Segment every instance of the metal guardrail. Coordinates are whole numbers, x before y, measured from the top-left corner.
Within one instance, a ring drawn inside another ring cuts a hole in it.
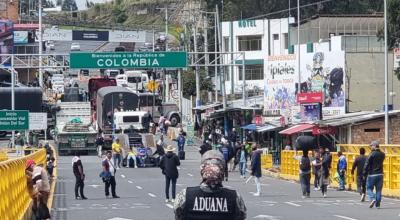
[[[400,197],[400,155],[396,154],[387,154],[384,163],[384,179],[382,195],[389,196]],[[280,177],[284,179],[293,180],[299,180],[299,161],[295,160],[294,157],[296,153],[295,151],[282,151],[281,156],[281,170]],[[347,158],[346,186],[346,189],[350,189],[352,190],[357,188],[357,180],[356,176],[351,175],[351,169],[355,159],[359,154],[357,153],[350,153],[346,152],[342,154]],[[338,182],[334,180],[334,175],[338,161],[338,157],[336,152],[332,152],[332,166],[330,178],[331,178],[331,186],[338,187]],[[302,152],[298,151],[297,155],[302,155]],[[399,145],[392,145],[396,147],[400,147]],[[314,178],[314,175],[312,175],[312,182]],[[364,146],[363,144],[358,146]]]
[[[43,55],[35,54],[0,54],[0,68],[11,68],[11,63],[12,57],[14,60],[14,66],[13,64],[14,69],[27,68],[39,68],[39,57],[42,57],[42,69],[51,68],[69,68],[69,54],[41,54]]]

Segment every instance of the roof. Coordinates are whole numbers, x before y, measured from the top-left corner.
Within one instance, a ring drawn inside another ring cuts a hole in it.
[[[290,135],[305,131],[306,130],[313,128],[316,125],[310,124],[297,124],[299,125],[295,125],[289,128],[279,132],[279,134],[286,135]]]
[[[214,103],[216,104],[204,105],[192,108],[194,109],[192,110],[197,110],[202,111],[210,108],[221,107],[222,107],[223,104],[221,103]]]
[[[328,118],[317,122],[316,124],[320,125],[321,126],[340,126],[353,124],[365,122],[384,117],[385,113],[386,112],[375,112],[365,111],[363,112],[351,113],[340,116]],[[400,114],[400,110],[389,111],[389,115],[396,115]]]
[[[124,87],[116,86],[106,86],[108,87],[104,87],[100,89],[99,89],[97,93],[99,97],[100,96],[103,97],[111,93],[132,93],[133,95],[133,92],[128,89]]]

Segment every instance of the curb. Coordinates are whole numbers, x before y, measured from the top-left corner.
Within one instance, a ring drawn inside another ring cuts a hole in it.
[[[53,172],[53,177],[50,188],[50,196],[49,194],[48,204],[47,204],[50,211],[51,214],[51,212],[54,198],[54,194],[57,180],[57,167],[58,159],[57,152],[54,147],[55,146],[50,145],[51,148],[53,152],[53,155],[55,159],[55,166]]]

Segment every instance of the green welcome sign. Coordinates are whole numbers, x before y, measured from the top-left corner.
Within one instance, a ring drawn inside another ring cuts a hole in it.
[[[187,52],[113,52],[91,53],[79,53],[70,53],[70,68],[75,69],[110,69],[133,68],[187,68]]]

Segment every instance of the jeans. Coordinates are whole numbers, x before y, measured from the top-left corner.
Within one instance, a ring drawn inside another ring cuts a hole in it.
[[[121,167],[121,154],[116,153],[116,154],[113,155],[113,161],[114,159],[113,163],[114,161],[114,166],[117,166],[117,164],[120,169]]]
[[[246,172],[246,162],[240,162],[239,164],[240,174],[243,176],[245,176]]]
[[[346,181],[345,178],[346,178],[345,171],[341,172],[339,172],[339,188],[340,190],[344,190],[345,188]]]
[[[258,177],[254,176],[255,184],[256,184],[257,194],[260,194],[261,192],[261,186],[260,177]]]
[[[315,174],[314,172],[314,187],[317,188],[319,187],[320,183],[320,172],[318,171],[317,170]]]
[[[228,161],[225,161],[224,176],[226,181],[227,179],[228,181],[228,172],[229,174],[228,169]]]
[[[367,181],[366,186],[367,184],[367,189],[368,195],[371,201],[374,200],[376,201],[376,207],[380,207],[381,199],[381,195],[383,184],[383,175],[373,175],[367,177]],[[376,193],[373,192],[374,188],[375,186],[375,189]]]
[[[184,151],[184,145],[178,145],[178,154],[180,151]]]
[[[83,192],[84,188],[84,181],[80,176],[76,175],[75,178],[76,176],[75,191],[75,197],[79,197],[78,191],[80,192],[80,196],[81,198],[85,197]]]
[[[172,181],[172,199],[175,199],[176,193],[176,186],[177,178],[171,178],[166,175],[165,176],[166,185],[165,187],[166,199],[167,199],[171,198],[169,196],[169,192],[170,184]]]
[[[106,182],[105,185],[105,195],[108,196],[109,196],[109,189],[111,185],[111,192],[113,197],[117,196],[116,193],[116,185],[115,176],[111,176],[110,181]]]
[[[363,176],[357,176],[357,191],[361,194],[359,195],[363,194],[366,194],[366,181],[363,180]]]
[[[300,180],[302,192],[303,196],[309,196],[310,194],[310,184],[311,174],[309,173],[307,174],[300,174]]]

